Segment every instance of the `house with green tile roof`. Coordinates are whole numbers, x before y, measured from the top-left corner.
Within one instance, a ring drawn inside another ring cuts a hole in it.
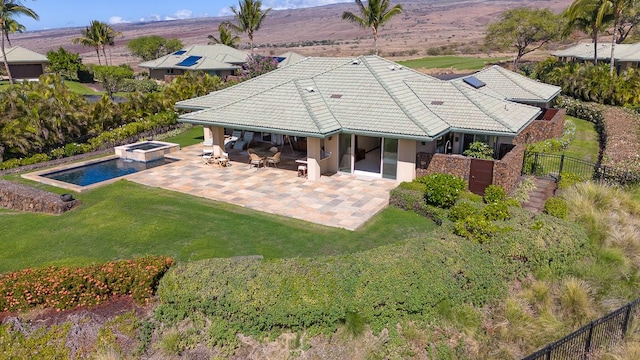
[[[246,61],[248,53],[222,44],[215,44],[213,45],[194,45],[169,54],[154,60],[143,62],[138,65],[142,68],[149,69],[151,78],[165,81],[189,71],[202,71],[212,75],[216,75],[223,78],[236,72]]]
[[[46,56],[19,46],[14,46],[5,50],[6,55],[12,76],[15,79],[38,79],[40,75],[44,74],[46,65],[48,64],[48,60]],[[2,54],[0,54],[0,62],[4,61]]]
[[[594,58],[594,53],[597,53],[597,58],[598,62],[609,62],[611,57],[611,43],[604,41],[595,45],[591,42],[587,43],[580,43],[565,49],[557,50],[551,54],[556,57],[561,61],[566,62],[592,62]],[[619,72],[631,68],[638,68],[640,65],[640,43],[632,43],[630,44],[616,44],[614,50],[614,58],[616,63],[616,67]]]
[[[307,142],[308,179],[317,181],[322,173],[342,172],[409,181],[415,178],[417,153],[437,153],[460,154],[474,141],[482,141],[497,149],[502,144],[512,144],[513,139],[542,113],[542,108],[508,100],[497,92],[483,92],[463,82],[439,80],[377,56],[362,56],[355,58],[329,58],[311,57],[233,86],[200,97],[178,102],[176,108],[191,111],[180,116],[179,122],[204,125],[206,142],[210,138],[215,151],[223,152],[225,128],[266,134],[277,144],[282,142],[285,136],[305,137]]]

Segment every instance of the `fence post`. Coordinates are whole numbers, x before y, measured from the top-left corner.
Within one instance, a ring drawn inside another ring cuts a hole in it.
[[[561,160],[559,166],[558,177],[558,181],[562,180],[561,179],[561,176],[563,168],[563,166],[565,155],[564,150],[561,156]]]
[[[594,326],[594,322],[592,321],[589,325],[589,331],[588,336],[585,343],[584,355],[583,359],[587,360],[589,356],[592,339],[593,332]]]
[[[538,159],[538,152],[534,153],[534,160],[532,166],[532,175],[537,175],[537,168],[536,170]]]
[[[625,338],[628,329],[628,325],[631,313],[631,307],[630,303],[626,305],[625,317],[624,318],[622,332],[622,338]]]

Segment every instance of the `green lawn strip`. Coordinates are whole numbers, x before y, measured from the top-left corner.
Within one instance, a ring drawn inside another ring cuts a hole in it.
[[[593,123],[588,121],[568,116],[565,118],[576,124],[576,134],[574,140],[572,141],[564,152],[564,155],[594,163],[597,161],[599,151],[598,134]]]
[[[204,140],[203,130],[203,126],[195,126],[184,133],[162,140],[164,141],[178,144],[182,147],[184,147],[200,143]]]
[[[449,56],[433,56],[435,57],[430,57],[412,60],[400,61],[397,63],[415,69],[423,68],[427,69],[434,68],[451,68],[459,70],[479,70],[485,67],[488,64],[498,62],[509,58],[483,58],[471,57]]]
[[[171,256],[181,261],[248,255],[262,255],[266,258],[295,257],[311,257],[356,252],[401,240],[431,231],[435,226],[432,222],[417,215],[390,208],[375,217],[359,231],[353,232],[319,225],[260,212],[232,205],[159,189],[147,187],[126,181],[120,181],[85,193],[73,195],[83,203],[80,207],[59,216],[27,213],[3,212],[0,218],[2,252],[0,256],[0,273],[30,267],[53,265],[70,265],[77,266],[118,259],[128,259],[149,254]]]
[[[104,94],[102,92],[98,92],[94,90],[79,82],[67,80],[65,80],[64,83],[70,90],[76,93],[84,95],[100,95]]]

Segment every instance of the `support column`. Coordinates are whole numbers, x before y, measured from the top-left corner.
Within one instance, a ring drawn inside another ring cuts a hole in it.
[[[213,143],[212,127],[203,126],[203,136],[204,142],[203,140],[203,145],[207,146],[211,146]]]
[[[214,156],[221,156],[225,150],[224,145],[224,127],[209,127],[212,137],[213,152]]]
[[[321,156],[320,139],[308,137],[307,140],[307,174],[309,180],[314,181],[319,180],[321,175],[321,170],[319,162]]]
[[[409,182],[416,178],[416,155],[417,143],[415,140],[399,139],[398,142],[398,154],[396,180],[401,182],[404,181]]]

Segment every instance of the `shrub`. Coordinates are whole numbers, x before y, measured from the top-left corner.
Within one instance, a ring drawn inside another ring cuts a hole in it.
[[[503,187],[496,185],[491,184],[485,189],[483,198],[484,202],[489,204],[492,203],[503,201],[506,199],[506,192]]]
[[[425,185],[422,183],[415,181],[411,181],[413,182],[403,182],[398,185],[399,188],[410,190],[414,190],[419,191],[423,193],[426,189]]]
[[[510,219],[511,215],[507,204],[503,201],[500,202],[496,202],[486,205],[482,212],[483,216],[488,220],[492,220],[493,221],[498,220],[502,221]]]
[[[483,201],[483,197],[479,195],[473,193],[469,191],[464,191],[460,193],[459,198],[461,200],[467,200],[473,202],[482,203]]]
[[[562,190],[566,189],[573,186],[578,183],[588,181],[589,179],[584,176],[583,176],[573,173],[564,172],[560,174],[560,180],[558,183],[558,188]]]
[[[422,205],[424,202],[424,194],[423,190],[419,190],[407,189],[401,186],[400,186],[390,191],[390,197],[389,204],[392,206],[397,207],[404,210],[412,210],[418,205]]]
[[[476,158],[483,159],[493,159],[494,154],[494,150],[487,144],[483,142],[477,141],[470,144],[468,149],[463,152],[463,155]]]
[[[140,304],[150,300],[155,291],[158,282],[162,276],[174,263],[174,259],[163,257],[145,257],[133,260],[109,262],[109,263],[82,268],[54,267],[35,269],[28,269],[16,272],[0,275],[0,311],[21,311],[40,306],[61,310],[81,306],[94,305],[104,302],[114,295],[129,295]]]
[[[456,201],[461,193],[466,187],[466,183],[462,178],[448,174],[435,173],[417,179],[418,182],[422,183],[426,186],[425,199],[428,204],[443,208],[450,208]]]
[[[464,237],[482,244],[487,242],[498,232],[499,228],[491,221],[481,215],[473,215],[475,216],[470,216],[456,222],[454,226],[454,232],[456,235]]]
[[[449,209],[448,219],[454,222],[459,220],[463,220],[468,217],[478,215],[480,214],[480,210],[477,206],[470,202],[466,201],[459,201]]]
[[[566,201],[557,197],[553,197],[546,200],[544,207],[544,212],[552,216],[562,219],[566,218],[568,214],[568,206]]]

